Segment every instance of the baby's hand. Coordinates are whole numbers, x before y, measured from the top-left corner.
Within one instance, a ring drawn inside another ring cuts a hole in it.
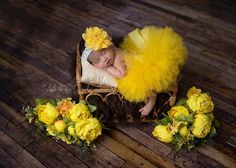
[[[121,70],[120,70],[122,74],[122,76],[125,76],[127,73],[127,67],[125,63],[122,63],[121,66]]]

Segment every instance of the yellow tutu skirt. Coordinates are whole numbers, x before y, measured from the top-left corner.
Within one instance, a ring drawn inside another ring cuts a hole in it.
[[[127,66],[127,74],[124,78],[118,79],[118,89],[121,94],[129,101],[134,102],[139,102],[146,101],[149,96],[154,92],[160,92],[167,91],[171,86],[177,82],[177,78],[181,68],[185,61],[187,56],[187,50],[180,36],[176,33],[169,27],[162,28],[153,26],[147,26],[142,29],[137,29],[129,33],[124,39],[120,46],[123,50],[125,54],[124,58]]]

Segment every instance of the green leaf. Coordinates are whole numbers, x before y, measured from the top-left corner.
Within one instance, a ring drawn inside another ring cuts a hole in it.
[[[44,105],[50,100],[46,99],[42,99],[38,98],[34,100],[36,101],[35,102],[36,106],[40,105]]]
[[[186,122],[190,124],[192,124],[194,119],[194,114],[192,114],[194,113],[190,114],[187,116],[186,117]]]
[[[194,145],[192,145],[188,144],[187,147],[188,150],[190,150],[196,146]]]
[[[167,118],[170,117],[168,115],[163,112],[162,111],[162,115]]]
[[[71,121],[66,117],[67,116],[63,117],[63,121],[66,123],[69,123]]]
[[[70,139],[71,140],[67,140],[69,141],[67,142],[74,143],[78,140],[74,139]]]
[[[57,106],[57,100],[50,99],[49,101],[48,99],[48,102],[55,106]]]
[[[181,114],[177,116],[176,119],[178,121],[184,121],[185,123],[186,119],[185,115]]]
[[[90,105],[87,105],[91,113],[95,111],[97,108],[96,106],[92,105],[88,104]]]
[[[193,123],[193,119],[194,115],[192,114],[188,114],[190,115],[186,116],[182,114],[181,114],[177,116],[176,119],[178,121],[183,121],[188,123],[191,124]]]
[[[70,122],[69,121],[68,126],[75,128],[75,122]]]
[[[210,96],[210,93],[208,92],[203,92],[206,94],[209,96]]]
[[[212,126],[210,131],[208,135],[209,138],[211,138],[217,135],[216,130],[214,126]]]
[[[160,120],[156,122],[156,125],[166,125],[170,123],[172,123],[172,119],[169,117],[167,116],[165,117]]]
[[[86,101],[84,100],[79,100],[79,103],[86,104]]]
[[[180,143],[180,142],[184,142],[184,138],[179,134],[178,133],[174,135],[175,140]]]
[[[183,144],[176,143],[177,144],[174,144],[176,152],[177,151],[178,151],[182,149]]]
[[[173,144],[176,151],[177,149],[177,151],[181,149],[182,149],[183,146],[185,142],[183,137],[179,134],[178,133],[174,135],[174,140],[172,142],[172,146]]]
[[[42,98],[38,98],[34,100],[36,101],[35,102],[36,106],[40,105],[44,105],[48,103],[48,102],[55,106],[57,106],[57,101],[59,100],[55,99],[56,100],[50,99],[42,99],[44,98],[40,99]]]
[[[213,124],[215,128],[219,128],[220,124],[220,122],[219,121],[215,119],[213,123]]]
[[[175,106],[184,105],[186,104],[187,98],[188,97],[182,97],[184,98],[180,98],[175,105]]]
[[[194,128],[194,126],[192,124],[189,129],[191,132]]]

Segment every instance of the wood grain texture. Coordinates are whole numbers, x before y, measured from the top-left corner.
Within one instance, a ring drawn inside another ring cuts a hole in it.
[[[236,14],[235,9],[236,5],[233,0],[217,0],[213,1],[207,0],[182,0],[178,1],[172,0],[88,0],[81,1],[73,0],[64,1],[60,0],[45,1],[35,0],[0,0],[0,7],[0,136],[0,167],[141,167],[200,167],[207,168],[236,167],[236,76]],[[97,148],[89,160],[81,160],[81,149],[74,145],[67,145],[62,142],[57,142],[48,137],[44,137],[40,132],[33,132],[32,127],[27,123],[21,110],[23,105],[33,105],[33,99],[38,97],[55,98],[72,97],[78,100],[75,75],[76,47],[85,28],[91,24],[105,28],[113,38],[121,38],[136,27],[142,27],[146,25],[170,26],[182,36],[189,52],[189,58],[182,72],[182,77],[179,82],[180,90],[179,95],[185,95],[189,87],[193,86],[200,87],[204,92],[209,92],[215,104],[215,115],[221,124],[217,136],[213,142],[190,151],[175,152],[170,145],[159,142],[151,135],[155,124],[114,124],[114,130],[105,132],[96,142]]]

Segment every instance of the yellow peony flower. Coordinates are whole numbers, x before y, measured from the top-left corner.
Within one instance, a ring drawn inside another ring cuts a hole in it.
[[[194,116],[196,117],[195,118],[193,124],[193,129],[192,131],[193,135],[199,138],[204,138],[209,132],[211,128],[212,123],[208,116],[204,114],[198,114]]]
[[[45,104],[47,105],[40,105],[36,107],[36,110],[38,115],[39,121],[40,121],[48,125],[53,123],[55,119],[59,116],[59,113],[55,106],[50,103]]]
[[[189,131],[186,125],[182,126],[179,130],[179,134],[183,137],[187,137],[189,135]]]
[[[82,38],[85,40],[85,44],[86,48],[90,48],[97,51],[98,50],[105,48],[106,48],[111,45],[112,45],[111,38],[107,33],[107,32],[102,29],[103,28],[93,27],[88,27],[87,29],[86,27],[85,33],[82,34]]]
[[[69,112],[68,117],[73,121],[75,121],[87,119],[91,117],[92,116],[90,110],[89,112],[89,108],[86,105],[82,103],[80,103],[73,105],[73,106]]]
[[[57,132],[55,127],[53,125],[49,125],[51,126],[48,126],[46,130],[49,134],[49,135],[54,136],[55,136]]]
[[[173,134],[172,136],[169,124],[168,126],[164,125],[158,125],[158,127],[157,125],[152,133],[153,135],[154,136],[159,140],[166,143],[170,143],[173,139]]]
[[[90,143],[100,135],[101,135],[102,131],[102,127],[98,120],[95,118],[91,118],[84,120],[80,120],[76,122],[75,128],[76,134],[80,139],[85,141],[89,144]]]
[[[65,128],[67,127],[66,123],[62,120],[59,120],[55,122],[54,125],[54,126],[58,132],[64,132]]]
[[[188,116],[189,115],[189,111],[183,106],[175,106],[171,108],[168,112],[169,117],[171,118],[175,118],[182,114],[185,116]]]
[[[194,87],[192,87],[188,90],[187,95],[188,99],[191,95],[196,94],[201,94],[201,89],[197,89],[194,85]]]
[[[194,94],[189,97],[189,98],[186,102],[190,109],[197,113],[207,113],[212,111],[214,107],[214,105],[211,99],[211,97],[206,94]]]
[[[68,133],[73,136],[76,136],[75,127],[69,126],[68,129]]]

